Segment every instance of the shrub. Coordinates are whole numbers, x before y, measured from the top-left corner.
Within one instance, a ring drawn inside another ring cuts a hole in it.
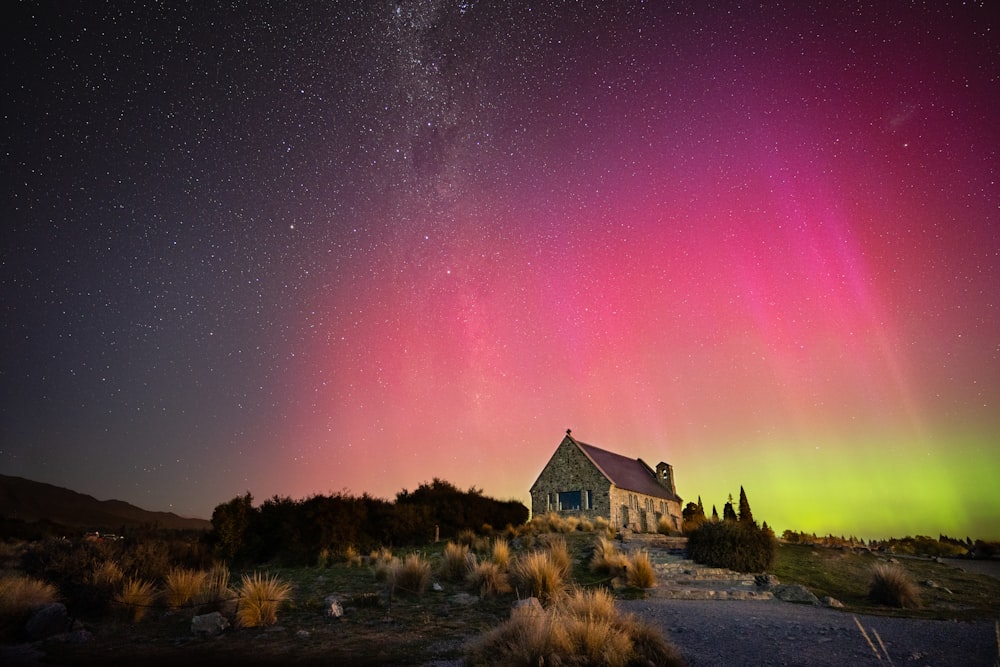
[[[646,550],[639,550],[634,553],[628,561],[627,578],[628,585],[637,588],[651,588],[655,586],[656,578],[655,571]]]
[[[124,582],[123,589],[114,597],[115,601],[131,612],[132,618],[135,623],[141,621],[152,606],[157,596],[157,592],[152,582],[138,578],[130,578]]]
[[[772,532],[763,530],[755,524],[732,521],[713,522],[709,521],[702,524],[688,536],[687,552],[689,558],[699,563],[744,572],[762,572],[770,569],[774,562],[777,551],[777,541]]]
[[[544,611],[528,606],[515,608],[509,619],[470,644],[466,654],[466,664],[471,667],[496,664],[526,666],[543,665],[607,665],[613,667],[650,664],[678,667],[683,664],[675,648],[664,639],[654,627],[637,620],[633,615],[619,616],[610,594],[603,590],[587,591],[575,590]]]
[[[557,598],[563,592],[564,578],[564,571],[553,559],[550,551],[534,551],[514,561],[511,567],[511,575],[519,591],[525,595],[539,598],[543,603],[547,603]]]
[[[877,563],[872,568],[872,576],[869,584],[868,595],[871,600],[879,604],[902,608],[916,608],[920,606],[919,591],[907,572],[898,566],[886,563]]]
[[[277,611],[279,607],[290,595],[292,589],[291,584],[280,581],[276,576],[264,576],[254,571],[253,576],[243,575],[240,588],[236,616],[238,624],[242,627],[256,627],[274,625],[277,621]]]
[[[508,576],[495,561],[484,561],[470,565],[467,575],[467,581],[474,589],[478,590],[481,597],[488,597],[494,595],[510,593],[511,589]]]
[[[421,594],[425,591],[430,581],[431,565],[417,554],[409,554],[404,561],[395,560],[390,570],[390,583],[394,590],[399,590],[410,593]]]
[[[18,576],[7,576],[0,578],[0,619],[4,620],[15,619],[26,615],[34,609],[56,601],[58,597],[57,590],[53,585],[32,577],[16,575]]]
[[[174,568],[169,571],[165,580],[164,593],[168,607],[175,609],[185,605],[195,599],[202,592],[207,576],[207,572],[181,568]]]
[[[503,572],[509,568],[511,555],[510,544],[507,539],[500,537],[494,539],[492,547],[492,560]]]
[[[470,551],[467,545],[448,542],[445,546],[442,554],[443,558],[441,569],[441,575],[445,580],[457,581],[462,579],[467,572],[469,565]]]

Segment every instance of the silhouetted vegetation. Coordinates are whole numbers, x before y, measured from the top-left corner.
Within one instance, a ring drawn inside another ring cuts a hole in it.
[[[689,558],[697,562],[717,567],[722,567],[742,572],[762,572],[771,568],[777,555],[777,538],[765,522],[761,528],[754,519],[745,492],[741,486],[738,517],[734,509],[731,495],[724,507],[724,517],[723,521],[703,520],[688,535],[687,551]]]
[[[321,553],[346,553],[349,548],[367,551],[383,545],[394,546],[424,544],[438,537],[442,539],[455,537],[464,531],[482,532],[488,526],[520,525],[527,521],[528,509],[518,501],[500,501],[484,496],[481,490],[474,488],[464,491],[445,481],[435,479],[412,492],[402,490],[393,502],[363,494],[359,498],[340,492],[329,496],[315,495],[300,501],[276,496],[255,507],[250,492],[215,507],[212,518],[213,530],[207,536],[215,556],[229,562],[256,563],[274,561],[289,565],[314,564]]]

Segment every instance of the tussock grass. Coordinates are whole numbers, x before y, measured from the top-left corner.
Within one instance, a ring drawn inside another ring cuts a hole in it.
[[[470,549],[468,545],[449,542],[445,546],[442,553],[442,561],[440,575],[446,580],[455,581],[459,581],[464,578],[470,565]]]
[[[583,532],[592,532],[595,530],[595,526],[594,522],[590,519],[586,517],[582,517],[579,524],[578,529]]]
[[[580,519],[576,516],[569,516],[563,521],[562,528],[562,532],[573,532],[579,529],[580,523]]]
[[[236,614],[237,623],[242,627],[257,627],[274,625],[277,621],[277,612],[281,604],[290,596],[292,589],[291,584],[280,581],[276,575],[268,576],[256,572],[252,575],[243,575],[239,591],[239,598]]]
[[[457,543],[468,546],[471,548],[475,543],[477,536],[474,530],[468,529],[462,529],[457,536]]]
[[[183,568],[172,568],[168,573],[164,582],[164,597],[169,608],[174,609],[180,608],[199,597],[203,590],[207,577],[207,572]]]
[[[494,539],[492,546],[492,560],[502,572],[508,570],[510,564],[511,556],[510,543],[505,537],[498,537]]]
[[[905,570],[895,565],[887,563],[876,563],[871,569],[871,577],[868,590],[868,596],[874,602],[894,607],[912,609],[921,607],[919,591],[916,585]]]
[[[548,603],[558,598],[563,592],[565,579],[565,570],[554,561],[549,551],[533,551],[514,561],[511,566],[511,576],[520,594],[535,597],[544,603]]]
[[[400,591],[419,595],[425,592],[430,582],[431,574],[431,565],[418,554],[410,554],[403,561],[395,560],[390,568],[389,581],[394,591]]]
[[[599,665],[611,667],[625,667],[629,665],[652,664],[678,667],[683,664],[675,647],[667,642],[654,628],[630,615],[619,617],[610,594],[603,590],[585,591],[576,589],[543,612],[534,607],[525,606],[514,609],[509,619],[470,644],[466,654],[466,664],[471,667],[499,664],[517,666],[551,665],[574,666]]]
[[[114,589],[118,587],[124,578],[124,572],[117,562],[109,559],[110,560],[104,560],[94,565],[90,575],[90,580],[91,584],[98,588],[107,589]]]
[[[625,571],[629,563],[627,556],[619,552],[613,541],[605,535],[598,535],[589,567],[592,572],[603,574],[613,577],[621,576]]]
[[[666,535],[671,535],[677,532],[671,519],[666,516],[661,516],[657,524],[657,532]]]
[[[28,576],[16,575],[0,577],[0,619],[11,619],[23,616],[35,609],[58,600],[58,590],[51,584]]]
[[[235,597],[235,593],[230,587],[230,571],[227,565],[222,562],[216,562],[206,574],[201,595],[202,601],[211,605],[219,606]]]
[[[547,539],[545,548],[553,564],[559,569],[561,577],[565,579],[570,573],[572,565],[572,560],[567,543],[565,538],[558,536]]]
[[[476,563],[470,564],[466,579],[470,586],[478,591],[482,598],[509,593],[512,590],[507,573],[494,561],[483,561]]]
[[[143,579],[135,577],[125,580],[122,590],[114,597],[115,601],[131,613],[133,622],[138,623],[144,618],[155,601],[158,595],[153,583]]]
[[[656,583],[656,574],[647,551],[645,549],[634,552],[628,560],[627,577],[627,581],[628,585],[636,588],[652,588]]]
[[[349,545],[345,548],[344,555],[344,559],[348,567],[360,567],[362,563],[361,553],[356,549],[354,545]]]

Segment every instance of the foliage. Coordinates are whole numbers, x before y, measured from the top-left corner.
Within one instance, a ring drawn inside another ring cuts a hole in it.
[[[431,565],[418,554],[410,554],[402,561],[394,558],[389,571],[389,581],[394,591],[420,595],[425,592],[430,582]]]
[[[177,609],[200,597],[209,573],[204,571],[181,568],[172,568],[165,577],[163,595],[169,608]]]
[[[744,523],[751,524],[755,523],[747,496],[742,485],[741,484],[740,491],[738,520]]]
[[[6,620],[18,618],[41,606],[54,602],[58,599],[57,589],[51,584],[32,577],[20,575],[0,577],[0,620]]]
[[[280,581],[276,575],[266,576],[254,571],[253,575],[243,575],[239,592],[239,598],[236,615],[238,624],[242,627],[257,627],[274,625],[277,621],[277,611],[282,603],[290,596],[292,589],[291,584]]]
[[[508,593],[512,591],[507,573],[494,561],[471,562],[466,579],[470,586],[479,592],[480,597],[486,597]]]
[[[207,538],[215,556],[230,563],[250,563],[273,562],[291,566],[330,562],[330,554],[343,552],[350,547],[367,550],[382,545],[415,545],[428,543],[438,532],[443,536],[457,537],[462,532],[474,537],[476,530],[489,525],[523,524],[527,520],[528,508],[516,501],[499,501],[485,496],[477,489],[462,491],[447,482],[437,479],[431,483],[422,485],[412,492],[404,490],[397,494],[395,503],[365,495],[355,497],[343,492],[327,496],[315,495],[301,501],[275,496],[254,507],[249,493],[217,506],[212,517],[213,529]]]
[[[667,642],[656,629],[630,615],[620,616],[614,606],[613,598],[604,590],[585,591],[576,589],[546,610],[539,610],[528,605],[515,608],[508,620],[470,644],[466,654],[466,664],[472,666],[501,664],[515,666],[556,665],[575,666],[596,665],[619,666],[654,664],[670,667],[684,664],[675,647]]]
[[[555,562],[549,551],[542,550],[528,553],[514,561],[511,566],[511,576],[519,596],[534,596],[544,603],[548,603],[561,595],[564,587],[565,570]]]
[[[461,580],[466,575],[469,564],[470,551],[468,545],[449,542],[445,545],[442,555],[441,575],[443,579],[453,581]]]
[[[143,619],[153,605],[158,594],[153,583],[147,580],[133,577],[126,580],[120,592],[114,597],[115,601],[131,614],[133,621],[137,623]]]
[[[706,522],[688,536],[688,557],[697,562],[713,566],[726,568],[742,572],[762,572],[770,569],[776,556],[777,541],[771,532],[763,530],[755,524],[750,524],[737,521],[723,521],[721,522]]]
[[[632,554],[628,561],[627,578],[628,585],[637,588],[652,588],[656,583],[656,575],[647,550],[639,550]]]
[[[601,534],[597,538],[589,566],[592,571],[614,577],[620,576],[626,569],[628,565],[628,557],[618,551],[613,541]]]
[[[918,589],[905,570],[895,565],[887,563],[877,563],[872,568],[868,595],[873,602],[899,608],[920,608],[920,598]]]

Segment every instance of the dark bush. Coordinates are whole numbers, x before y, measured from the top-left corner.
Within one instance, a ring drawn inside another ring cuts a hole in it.
[[[688,557],[696,562],[716,567],[722,567],[741,572],[763,572],[771,568],[776,557],[777,541],[772,532],[761,528],[754,523],[732,521],[710,522],[703,524],[688,536]]]

